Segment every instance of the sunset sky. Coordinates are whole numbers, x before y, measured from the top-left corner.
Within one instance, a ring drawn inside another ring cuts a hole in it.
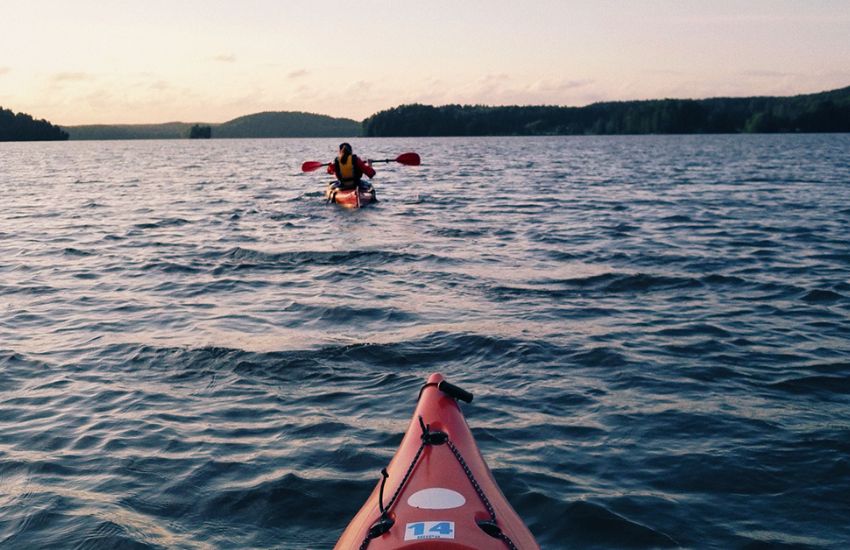
[[[850,85],[850,0],[595,0],[591,1],[541,0],[302,1],[274,0],[2,0],[3,30],[0,34],[0,106],[65,125],[96,123],[222,122],[238,116],[266,110],[298,110],[358,119],[403,103],[544,104],[580,106],[596,101],[673,97],[686,98],[809,93]]]

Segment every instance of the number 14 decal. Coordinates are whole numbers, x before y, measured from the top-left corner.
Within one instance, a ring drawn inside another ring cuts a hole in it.
[[[444,521],[431,521],[429,522],[422,522],[410,523],[406,524],[405,540],[448,539],[455,539],[455,526],[454,522]]]

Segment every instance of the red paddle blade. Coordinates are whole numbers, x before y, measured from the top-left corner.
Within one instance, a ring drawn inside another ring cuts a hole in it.
[[[417,153],[411,152],[407,152],[409,153],[404,153],[398,156],[395,160],[399,163],[410,166],[419,166],[421,163],[420,157]]]
[[[328,165],[328,164],[315,161],[307,161],[302,164],[302,172],[311,172]]]

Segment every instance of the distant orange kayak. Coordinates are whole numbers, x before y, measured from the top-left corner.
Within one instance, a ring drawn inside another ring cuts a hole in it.
[[[472,395],[446,382],[441,374],[432,374],[423,388],[412,420],[398,450],[385,471],[386,477],[380,481],[366,502],[348,526],[335,546],[339,550],[358,549],[362,550],[403,549],[432,550],[539,549],[532,534],[510,505],[498,487],[476,444],[455,398],[471,401]]]
[[[335,203],[346,208],[360,208],[373,202],[377,202],[374,190],[371,186],[367,189],[357,188],[353,189],[341,190],[332,184],[327,186],[325,196],[328,203]]]

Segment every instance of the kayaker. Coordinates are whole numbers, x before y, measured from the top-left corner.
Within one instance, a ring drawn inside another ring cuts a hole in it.
[[[342,143],[339,147],[339,151],[338,155],[328,167],[328,173],[336,176],[340,189],[349,189],[359,186],[367,189],[371,185],[361,180],[364,174],[370,178],[374,177],[375,171],[370,164],[361,160],[358,156],[353,154],[351,145],[348,143]]]

